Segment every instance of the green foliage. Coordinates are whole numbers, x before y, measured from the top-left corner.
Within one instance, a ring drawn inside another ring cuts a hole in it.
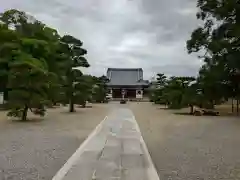
[[[75,90],[74,83],[79,80],[75,79],[82,76],[80,71],[77,71],[73,68],[82,67],[88,67],[90,66],[84,56],[87,52],[86,50],[82,48],[82,44],[83,44],[80,40],[75,38],[75,37],[68,35],[64,35],[60,40],[62,50],[66,55],[66,56],[69,60],[67,64],[66,65],[66,84],[67,98],[69,101],[70,107],[69,105],[69,110],[70,112],[74,112],[74,93],[79,93],[73,91]]]
[[[75,93],[74,98],[76,103],[82,105],[82,107],[85,107],[86,105],[86,101],[91,101],[92,97],[93,81],[92,76],[88,75],[82,75],[78,80],[75,85]]]
[[[197,14],[197,18],[203,20],[203,25],[194,30],[191,36],[191,39],[187,41],[187,48],[189,53],[198,52],[203,52],[204,56],[200,56],[205,62],[199,72],[199,76],[197,80],[202,97],[206,103],[213,107],[216,104],[221,103],[225,99],[239,97],[239,88],[240,83],[239,79],[240,75],[240,64],[238,60],[240,53],[240,22],[239,18],[240,10],[240,5],[238,0],[224,0],[220,1],[216,0],[198,0],[197,6],[200,10]]]
[[[151,101],[157,104],[166,104],[166,102],[163,97],[162,99],[163,94],[163,90],[167,82],[167,77],[163,74],[159,73],[158,75],[157,73],[157,77],[155,82],[152,82],[152,88],[150,88],[150,101]]]
[[[78,39],[75,38],[75,37],[68,35],[66,35],[62,37],[60,41],[66,54],[70,59],[68,66],[69,66],[70,70],[72,70],[72,68],[81,67],[88,67],[90,66],[86,59],[83,56],[87,54],[87,52],[86,50],[82,48],[83,43]]]
[[[106,101],[107,89],[107,84],[108,80],[106,76],[102,76],[98,78],[96,78],[94,79],[95,83],[93,91],[93,100],[97,102],[106,102],[107,100]]]
[[[157,104],[163,104],[168,105],[169,108],[173,108],[175,109],[183,107],[188,105],[189,101],[188,103],[186,96],[189,94],[190,90],[190,84],[196,79],[192,77],[172,77],[168,78],[163,74],[157,74],[157,79],[155,89],[153,89],[153,101]]]
[[[83,67],[90,67],[87,61],[83,56],[88,52],[81,47],[83,43],[75,37],[68,35],[61,37],[56,30],[49,27],[24,12],[13,9],[0,14],[0,84],[0,90],[4,92],[5,97],[11,110],[8,115],[20,117],[23,121],[27,119],[27,113],[29,109],[34,113],[40,115],[44,115],[46,106],[60,102],[73,102],[74,94],[85,94],[85,88],[88,88],[90,82],[84,80],[80,71],[77,72],[74,68]],[[80,89],[78,85],[73,85],[76,81],[79,85],[82,80],[83,82]]]
[[[47,100],[47,95],[46,91],[48,87],[48,72],[45,63],[38,60],[32,57],[27,54],[24,54],[17,57],[10,65],[10,70],[8,79],[9,97],[9,103],[13,109],[13,112],[17,112],[15,111],[18,110],[23,113],[13,113],[14,115],[18,115],[22,114],[22,120],[26,120],[26,118],[22,111],[26,110],[33,108],[37,108],[42,107],[46,104]],[[12,116],[12,113],[8,114]]]

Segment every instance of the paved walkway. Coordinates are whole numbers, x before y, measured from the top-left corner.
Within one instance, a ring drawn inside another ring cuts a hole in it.
[[[54,177],[53,180],[159,180],[159,178],[154,167],[146,146],[143,140],[138,126],[132,113],[129,109],[116,109],[112,113],[101,122],[88,138],[73,155]]]

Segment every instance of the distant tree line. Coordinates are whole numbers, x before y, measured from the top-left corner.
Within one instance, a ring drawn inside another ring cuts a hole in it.
[[[79,69],[79,67],[89,67],[90,65],[84,56],[88,53],[82,46],[82,41],[70,35],[60,36],[57,31],[24,12],[13,9],[4,12],[0,14],[0,91],[4,93],[4,99],[9,110],[8,116],[20,117],[23,120],[27,120],[27,114],[30,109],[34,114],[44,115],[46,106],[51,106],[60,103],[65,104],[69,104],[69,111],[74,113],[74,104],[79,104],[85,107],[86,101],[96,101],[101,102],[105,100],[106,86],[107,79],[104,77],[95,77],[88,75],[84,75]]]
[[[240,55],[240,4],[239,0],[197,0],[197,6],[199,10],[197,14],[197,18],[203,21],[203,25],[199,27],[192,32],[191,37],[187,42],[187,48],[189,53],[193,53],[198,52],[203,55],[198,57],[204,61],[204,65],[200,68],[198,76],[195,79],[191,77],[177,77],[167,78],[162,74],[158,74],[158,78],[156,83],[158,86],[152,94],[151,99],[158,103],[167,103],[171,107],[182,107],[188,105],[192,106],[193,105],[203,106],[209,108],[214,108],[215,105],[222,103],[228,99],[237,100],[237,113],[238,109],[240,96],[240,63],[239,59]],[[234,106],[232,106],[232,111],[234,111]]]

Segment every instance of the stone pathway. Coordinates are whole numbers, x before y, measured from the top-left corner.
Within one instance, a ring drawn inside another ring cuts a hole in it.
[[[143,140],[138,126],[132,113],[129,109],[119,109],[115,110],[99,124],[95,130],[60,170],[52,180],[160,180],[154,167],[146,146]]]

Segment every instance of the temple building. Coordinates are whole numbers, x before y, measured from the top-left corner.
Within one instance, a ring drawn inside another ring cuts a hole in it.
[[[143,69],[141,68],[108,68],[107,73],[107,77],[109,80],[108,85],[107,83],[108,89],[108,98],[111,99],[117,99],[124,98],[132,100],[136,100],[136,99],[140,100],[144,97],[145,91],[149,86],[149,82],[145,80],[143,80]]]

